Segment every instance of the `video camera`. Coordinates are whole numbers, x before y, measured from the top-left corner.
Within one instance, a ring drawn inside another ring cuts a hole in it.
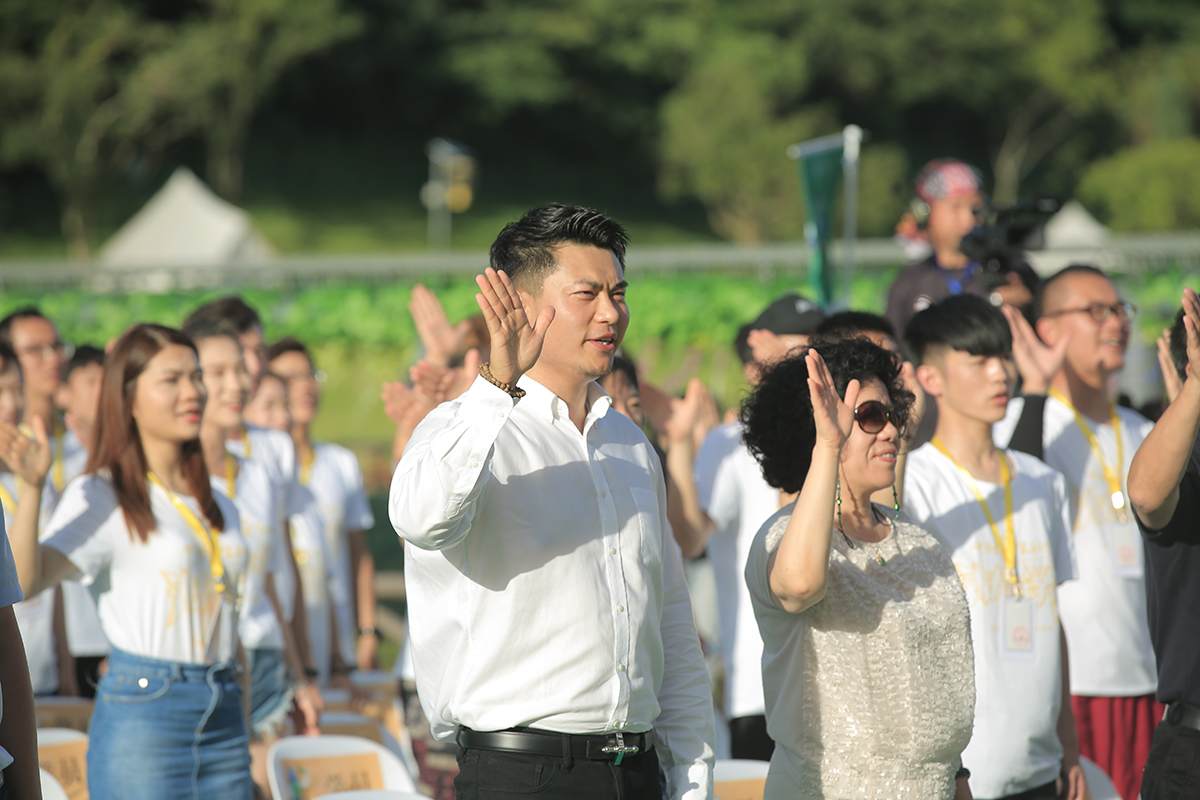
[[[1060,199],[1051,197],[1037,197],[1019,201],[1014,205],[992,210],[987,223],[974,227],[960,242],[960,252],[981,265],[980,276],[990,291],[1006,283],[1008,273],[1025,264],[1024,253],[1029,250],[1039,250],[1045,248],[1044,229],[1046,222],[1064,205]]]

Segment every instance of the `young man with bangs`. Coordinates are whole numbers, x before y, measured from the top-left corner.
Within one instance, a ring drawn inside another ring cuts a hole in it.
[[[406,573],[416,685],[436,737],[457,740],[460,769],[454,785],[462,800],[509,798],[523,792],[548,800],[659,799],[665,795],[675,800],[711,798],[714,730],[711,691],[697,639],[681,559],[666,520],[665,482],[658,457],[637,425],[611,409],[611,400],[594,381],[608,372],[629,321],[624,270],[626,234],[618,224],[591,209],[555,204],[536,208],[503,229],[491,249],[491,266],[477,279],[479,303],[491,337],[490,360],[464,395],[435,409],[417,426],[392,479],[388,513],[406,548]]]
[[[1014,378],[1011,335],[1003,313],[977,296],[961,295],[942,300],[915,315],[907,328],[907,346],[918,362],[917,377],[926,393],[938,399],[939,412],[934,439],[910,454],[905,481],[905,512],[939,538],[949,549],[969,600],[975,663],[976,706],[973,737],[962,757],[974,798],[980,799],[1083,800],[1085,789],[1066,674],[1067,646],[1059,625],[1056,600],[1058,585],[1075,577],[1064,477],[1033,457],[994,446],[992,426],[1004,418]]]

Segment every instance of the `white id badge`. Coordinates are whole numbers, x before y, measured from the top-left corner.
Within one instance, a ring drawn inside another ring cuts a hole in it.
[[[1035,605],[1032,600],[1004,597],[1001,602],[1000,637],[1000,655],[1003,660],[1031,660],[1035,657],[1034,644],[1035,622]]]
[[[1131,521],[1124,524],[1116,524],[1108,526],[1110,553],[1114,575],[1119,578],[1141,579],[1143,575],[1143,564],[1142,541],[1136,523]]]

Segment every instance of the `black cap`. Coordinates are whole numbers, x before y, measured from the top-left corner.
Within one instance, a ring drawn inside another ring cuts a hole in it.
[[[826,318],[826,314],[819,305],[795,293],[791,293],[776,299],[752,322],[742,326],[739,330],[734,342],[734,346],[743,362],[748,364],[752,359],[747,342],[749,332],[753,330],[767,330],[778,335],[805,335],[814,333],[818,327]]]

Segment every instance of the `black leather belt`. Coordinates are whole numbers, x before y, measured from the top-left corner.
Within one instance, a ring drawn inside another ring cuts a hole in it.
[[[1175,702],[1168,705],[1163,721],[1168,724],[1182,726],[1194,729],[1200,730],[1200,707],[1182,702]]]
[[[528,753],[564,757],[564,739],[572,757],[589,760],[605,760],[614,759],[618,765],[625,756],[632,756],[645,753],[649,747],[645,733],[619,733],[596,735],[563,734],[524,728],[517,728],[492,732],[477,731],[460,726],[456,738],[457,745],[465,749],[482,749]]]

